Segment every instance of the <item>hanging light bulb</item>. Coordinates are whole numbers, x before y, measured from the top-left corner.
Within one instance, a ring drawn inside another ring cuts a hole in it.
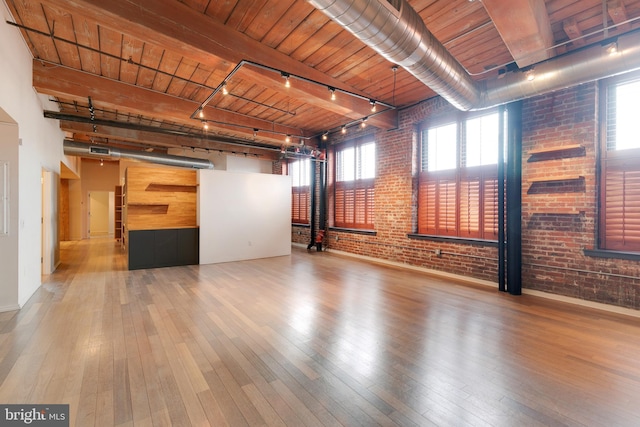
[[[100,159],[100,166],[104,166],[104,164],[103,159]]]
[[[328,134],[329,132],[327,131],[325,132],[324,132],[322,136],[322,140],[325,141],[328,139]]]
[[[342,125],[341,128],[341,133],[344,134],[346,133],[347,129],[346,130],[346,125]]]
[[[331,100],[334,101],[336,100],[335,88],[331,87],[329,87],[329,91],[331,95]]]
[[[208,123],[204,120],[202,121],[204,130],[208,130],[209,128],[209,127]]]
[[[199,110],[199,116],[200,118],[204,118],[204,114],[202,106]]]
[[[377,108],[376,101],[374,100],[370,100],[371,108],[371,112],[376,112]]]
[[[291,141],[290,135],[286,135],[285,142],[288,143]]]
[[[289,88],[290,87],[290,83],[289,79],[290,75],[287,73],[282,72],[281,75],[285,80],[285,87]]]
[[[223,82],[222,91],[223,95],[228,95],[229,93],[226,82],[224,84]]]
[[[361,128],[365,128],[366,126],[366,122],[368,118],[366,117],[362,119],[361,124],[360,123]]]

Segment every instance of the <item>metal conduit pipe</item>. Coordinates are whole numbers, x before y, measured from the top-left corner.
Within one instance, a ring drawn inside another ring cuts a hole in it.
[[[617,37],[617,53],[612,54],[601,45],[593,46],[550,59],[534,66],[535,78],[531,81],[525,72],[516,71],[491,80],[476,82],[460,64],[430,32],[417,12],[404,0],[306,0],[311,4],[388,60],[401,66],[457,108],[461,110],[479,110],[519,100],[576,85],[635,70],[640,68],[640,33],[636,32]]]
[[[65,155],[80,156],[100,159],[104,159],[108,158],[117,159],[123,158],[132,159],[170,166],[197,169],[213,169],[213,163],[206,159],[202,159],[140,151],[123,149],[101,145],[93,145],[66,140],[64,140],[63,146]]]

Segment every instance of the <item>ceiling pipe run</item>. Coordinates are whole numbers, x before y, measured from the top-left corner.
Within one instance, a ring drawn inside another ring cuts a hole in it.
[[[354,35],[389,61],[402,67],[457,108],[461,110],[479,110],[539,95],[560,89],[640,69],[640,32],[625,34],[606,46],[599,44],[547,60],[525,69],[507,73],[493,79],[476,82],[462,66],[430,32],[417,12],[404,0],[306,0],[312,5]]]
[[[123,158],[143,161],[170,166],[195,169],[213,169],[213,163],[206,159],[200,159],[187,157],[141,151],[122,149],[101,145],[93,145],[66,140],[64,140],[63,146],[65,155],[79,156],[100,159],[107,159],[105,158],[118,159]]]

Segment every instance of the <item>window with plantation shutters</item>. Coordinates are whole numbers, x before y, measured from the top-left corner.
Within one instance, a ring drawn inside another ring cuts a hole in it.
[[[600,216],[599,220],[600,248],[610,250],[629,252],[640,252],[640,123],[637,118],[637,101],[640,97],[640,78],[637,74],[630,79],[626,77],[609,80],[605,86],[606,91],[603,116],[605,120],[605,140],[602,146],[600,195]]]
[[[368,140],[360,140],[350,142],[336,149],[335,178],[335,195],[334,224],[337,227],[363,229],[374,230],[374,218],[375,172],[376,158],[375,143]]]
[[[419,175],[418,204],[418,234],[492,240],[497,240],[498,228],[498,191],[497,172],[499,121],[498,113],[490,113],[479,116],[456,118],[453,122],[431,126],[425,126],[421,132],[421,171]]]
[[[292,212],[291,216],[293,224],[309,224],[310,212],[310,159],[304,159],[291,162],[288,166],[289,171],[292,181]]]

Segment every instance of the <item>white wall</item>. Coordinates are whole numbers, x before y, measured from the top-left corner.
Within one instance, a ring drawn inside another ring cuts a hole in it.
[[[263,159],[250,155],[245,156],[240,154],[234,154],[212,150],[210,153],[198,150],[194,152],[188,149],[174,148],[169,148],[167,153],[173,155],[207,159],[213,163],[215,170],[223,170],[237,172],[259,173],[272,174],[272,160]]]
[[[262,160],[252,157],[234,156],[227,156],[226,165],[226,170],[236,172],[262,173],[271,174],[272,172],[272,162],[268,160]]]
[[[60,171],[60,162],[64,160],[62,143],[64,136],[57,121],[43,118],[43,109],[57,110],[57,106],[46,99],[37,95],[32,86],[32,57],[18,29],[7,25],[3,22],[0,26],[0,92],[0,106],[18,125],[20,143],[17,148],[18,154],[17,164],[11,166],[17,174],[19,183],[17,193],[12,199],[18,206],[18,221],[16,233],[18,237],[18,282],[9,282],[2,278],[2,286],[18,287],[18,301],[0,301],[0,307],[23,305],[40,285],[41,229],[42,198],[41,193],[41,169],[57,173]],[[0,12],[3,21],[13,20],[3,0]],[[0,158],[7,152],[14,150],[14,147],[1,147]],[[12,261],[0,256],[1,269],[10,268],[3,265]]]
[[[211,170],[199,170],[199,177],[200,264],[206,264],[287,255],[291,254],[291,178],[287,176],[258,173],[245,173]]]
[[[18,187],[18,126],[0,107],[0,162],[7,162],[9,167],[8,186],[8,201],[9,205],[8,220],[8,234],[0,236],[0,312],[18,309],[18,222],[18,205],[17,201]]]
[[[42,204],[43,208],[42,215],[42,233],[41,237],[42,243],[42,274],[49,274],[53,273],[59,264],[59,241],[58,218],[59,214],[58,199],[59,185],[60,179],[58,174],[48,171],[42,171]]]

